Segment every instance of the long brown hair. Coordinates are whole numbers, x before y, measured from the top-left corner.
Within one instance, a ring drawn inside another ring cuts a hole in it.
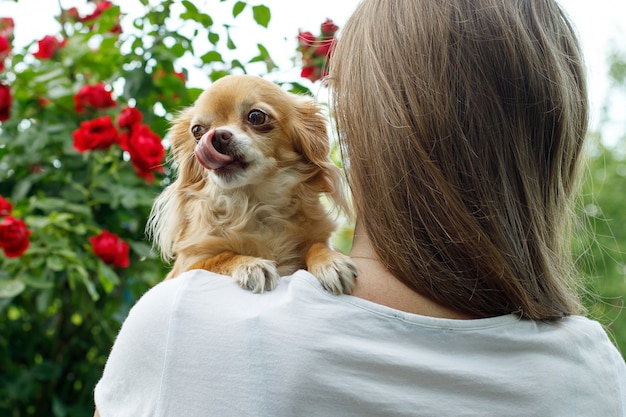
[[[588,107],[584,69],[578,39],[566,15],[553,0],[363,0],[344,27],[330,63],[330,81],[338,135],[344,149],[356,210],[381,261],[398,279],[417,292],[458,311],[477,317],[516,313],[528,318],[549,320],[581,312],[571,254],[570,223],[588,117]]]

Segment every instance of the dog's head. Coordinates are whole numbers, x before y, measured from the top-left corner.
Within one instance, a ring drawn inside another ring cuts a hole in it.
[[[327,131],[326,117],[322,113],[320,108],[311,98],[290,94],[275,84],[261,78],[247,75],[233,75],[222,78],[201,94],[193,106],[183,111],[175,121],[171,131],[171,139],[174,161],[178,167],[178,180],[186,185],[211,182],[225,189],[229,189],[258,184],[283,168],[295,167],[310,183],[319,185],[319,191],[329,193],[336,202],[345,207],[338,197],[341,172],[329,159],[330,146]]]

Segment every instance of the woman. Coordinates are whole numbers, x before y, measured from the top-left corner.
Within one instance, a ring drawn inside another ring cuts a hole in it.
[[[585,79],[579,44],[569,21],[554,0],[364,0],[345,26],[334,53],[330,76],[338,133],[343,146],[358,220],[351,255],[360,270],[353,295],[333,296],[323,291],[315,278],[303,270],[283,279],[276,290],[260,295],[241,290],[227,278],[197,270],[157,285],[135,305],[121,331],[94,396],[101,416],[295,416],[591,416],[626,416],[626,365],[598,323],[582,317],[576,277],[569,251],[572,202],[576,194],[588,117]]]

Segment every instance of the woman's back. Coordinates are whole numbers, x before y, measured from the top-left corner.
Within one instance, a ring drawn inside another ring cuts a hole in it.
[[[350,296],[333,296],[324,291],[314,277],[303,270],[283,279],[274,291],[259,295],[242,290],[228,278],[203,271],[194,271],[174,280],[163,282],[149,292],[133,309],[116,342],[103,377],[96,390],[96,402],[101,416],[312,416],[624,416],[624,362],[598,323],[576,316],[551,323],[522,320],[513,315],[476,320],[448,320],[406,313]]]

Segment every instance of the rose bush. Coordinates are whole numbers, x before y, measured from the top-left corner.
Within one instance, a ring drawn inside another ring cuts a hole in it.
[[[59,30],[20,47],[14,45],[13,30],[16,22],[0,15],[0,249],[0,415],[23,416],[80,416],[93,414],[92,392],[119,327],[131,306],[148,288],[163,279],[167,271],[146,240],[144,228],[154,198],[170,180],[170,170],[165,164],[167,149],[167,129],[175,113],[192,103],[202,90],[187,85],[189,65],[197,65],[206,78],[206,84],[229,73],[254,71],[261,76],[277,69],[266,48],[259,43],[257,55],[226,58],[238,50],[231,36],[234,20],[252,19],[259,26],[267,28],[271,15],[267,6],[232,0],[219,3],[230,3],[233,18],[216,20],[189,0],[135,1],[143,10],[137,17],[126,16],[117,4],[107,0],[86,1],[83,7],[63,9],[58,17]],[[296,80],[284,86],[305,94],[309,89]]]
[[[121,323],[137,298],[166,275],[166,269],[145,238],[144,228],[153,200],[170,180],[166,161],[166,132],[174,113],[193,102],[202,90],[187,85],[187,68],[180,61],[198,63],[208,82],[233,72],[245,72],[254,66],[259,76],[277,69],[265,46],[258,44],[258,56],[229,58],[217,50],[237,51],[230,33],[233,23],[226,20],[220,25],[188,0],[165,0],[156,5],[138,0],[146,9],[129,23],[113,1],[97,0],[82,7],[61,10],[59,30],[20,48],[13,46],[14,20],[0,17],[0,249],[0,415],[69,416],[93,415],[92,392]],[[246,9],[257,24],[266,28],[271,16],[268,7],[232,0],[232,19],[244,19]],[[295,81],[284,85],[299,93],[310,93],[307,87]],[[310,65],[310,56],[301,55],[304,67]],[[321,71],[325,64],[317,55],[315,63]],[[203,46],[195,46],[194,39],[208,39]]]

